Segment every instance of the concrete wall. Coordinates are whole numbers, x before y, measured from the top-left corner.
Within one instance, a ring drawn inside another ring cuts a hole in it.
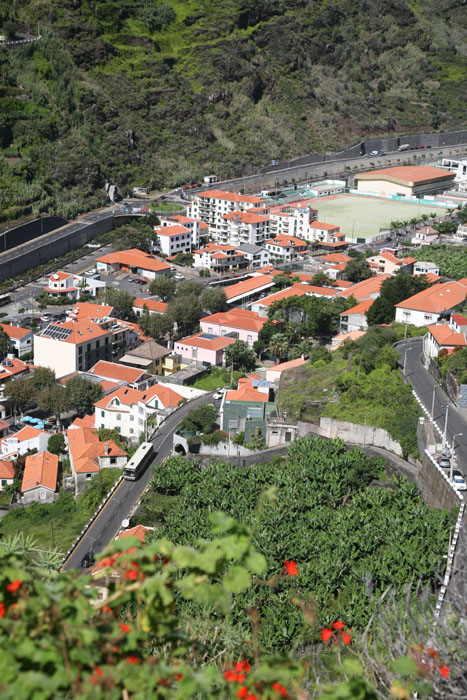
[[[64,218],[57,216],[45,216],[28,222],[10,229],[0,234],[0,251],[3,252],[34,239],[42,235],[57,229],[67,224],[67,222]]]
[[[333,438],[338,437],[345,441],[353,444],[368,445],[372,445],[382,448],[395,454],[401,457],[403,454],[402,448],[398,442],[392,438],[386,430],[367,425],[356,424],[346,421],[340,421],[335,419],[324,417],[320,417],[320,423],[319,434],[324,437]]]
[[[0,281],[25,272],[33,266],[35,267],[47,262],[51,259],[65,254],[84,245],[97,236],[107,232],[113,230],[114,226],[113,214],[109,214],[109,216],[98,221],[88,224],[83,224],[83,226],[76,230],[76,225],[68,224],[72,229],[68,235],[65,230],[63,236],[55,240],[45,242],[37,247],[33,252],[29,251],[22,252],[18,249],[18,255],[11,259],[4,261],[0,261]]]

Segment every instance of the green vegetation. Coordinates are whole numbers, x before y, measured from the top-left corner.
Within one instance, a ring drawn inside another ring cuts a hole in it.
[[[369,487],[372,480],[383,476],[384,462],[379,458],[367,459],[357,447],[347,451],[341,440],[307,438],[292,442],[286,458],[277,457],[267,463],[244,467],[216,462],[201,467],[195,462],[173,457],[155,470],[151,488],[156,493],[177,498],[163,517],[156,537],[167,537],[178,544],[190,546],[201,538],[210,539],[209,515],[221,507],[228,514],[254,529],[253,542],[268,564],[263,578],[267,581],[277,576],[284,561],[294,558],[300,572],[300,597],[305,606],[312,602],[319,626],[340,618],[362,630],[372,612],[372,604],[367,594],[370,589],[376,598],[389,586],[402,593],[406,582],[420,577],[426,583],[431,581],[446,547],[450,522],[447,512],[430,510],[419,497],[416,487],[396,478],[389,489]],[[275,587],[263,589],[258,596],[247,591],[237,600],[232,618],[214,635],[217,617],[214,611],[196,603],[182,602],[182,617],[188,629],[198,629],[202,619],[211,658],[240,641],[239,636],[248,623],[245,610],[255,606],[260,614],[259,641],[264,653],[282,652],[309,645],[313,639],[312,631],[303,629],[300,610],[292,599],[289,580],[279,580]],[[265,489],[269,498],[264,500]]]
[[[46,549],[55,547],[62,552],[66,552],[111,487],[123,471],[116,469],[102,469],[91,481],[76,502],[70,494],[62,492],[56,502],[52,504],[44,504],[34,503],[26,508],[18,508],[11,510],[4,516],[0,525],[0,533],[4,539],[20,532],[26,537],[31,536]]]
[[[243,372],[234,371],[232,375],[230,370],[223,368],[219,368],[213,367],[193,384],[194,388],[201,389],[207,391],[212,391],[223,387],[224,386],[230,386],[232,377],[232,385],[236,386],[240,377],[244,376]]]
[[[391,347],[400,334],[400,329],[374,327],[354,343],[347,341],[327,358],[311,356],[309,364],[290,370],[284,374],[281,380],[278,403],[281,411],[292,417],[318,422],[320,416],[324,416],[382,428],[401,444],[404,454],[418,455],[416,432],[420,412],[410,387],[405,384],[397,367],[398,353]]]
[[[233,367],[245,372],[252,371],[256,368],[256,358],[254,352],[245,341],[238,340],[231,345],[229,345],[225,350],[225,362],[227,367]]]
[[[437,364],[442,376],[445,378],[448,372],[448,371],[455,377],[458,384],[467,384],[467,349],[464,347],[456,347],[451,354],[445,349],[441,350],[436,360]]]
[[[463,123],[463,76],[465,72],[465,16],[462,5],[452,3],[442,8],[433,0],[411,5],[378,0],[367,5],[296,0],[229,0],[225,3],[206,0],[152,4],[119,0],[103,0],[98,3],[23,0],[5,5],[0,19],[11,35],[12,22],[18,28],[33,28],[39,19],[43,38],[39,42],[1,51],[0,136],[0,208],[5,219],[54,210],[68,218],[104,202],[104,182],[107,177],[127,191],[134,184],[158,188],[199,181],[208,171],[223,177],[238,175],[270,161],[271,157],[285,158],[312,151],[321,152],[353,142],[364,134],[396,134],[416,128],[435,129],[459,128]]]
[[[373,303],[366,313],[369,326],[373,325],[392,322],[395,318],[396,310],[395,305],[400,302],[407,299],[430,286],[424,275],[415,277],[404,272],[399,272],[398,274],[383,281],[380,295]]]
[[[413,252],[413,256],[418,260],[423,261],[432,262],[439,266],[440,271],[440,275],[455,279],[467,278],[467,261],[466,248],[459,246],[450,246],[443,244],[438,245],[422,246],[421,248]]]

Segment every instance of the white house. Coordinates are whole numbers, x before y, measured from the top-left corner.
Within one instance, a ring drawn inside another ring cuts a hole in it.
[[[333,224],[317,221],[310,222],[308,231],[305,237],[307,241],[314,242],[326,242],[328,243],[336,241],[336,237],[340,232],[340,227]],[[345,234],[342,234],[341,238],[344,238]]]
[[[156,314],[160,315],[166,313],[169,304],[150,298],[136,298],[133,303],[133,310],[136,316],[140,317],[146,307],[150,315]]]
[[[51,503],[58,498],[57,486],[58,468],[59,460],[57,455],[44,451],[32,455],[28,455],[25,462],[22,484],[21,489],[23,503],[39,502],[42,503]]]
[[[14,350],[16,356],[20,356],[33,350],[33,344],[34,332],[31,330],[7,324],[0,324],[0,326],[10,339],[10,348]]]
[[[168,215],[166,216],[161,216],[160,219],[161,226],[170,226],[177,224],[187,228],[191,233],[191,244],[193,248],[199,248],[201,239],[208,236],[208,225],[202,221],[182,215]]]
[[[269,265],[270,253],[266,248],[247,243],[243,243],[238,248],[238,252],[242,253],[247,261],[247,266],[250,268],[259,269]]]
[[[306,253],[308,248],[307,244],[304,240],[290,236],[281,234],[276,237],[265,242],[265,248],[269,251],[271,259],[275,259],[281,262],[288,262]]]
[[[95,404],[95,427],[115,430],[124,437],[136,442],[146,430],[149,420],[154,414],[156,426],[160,424],[169,413],[177,407],[184,397],[172,389],[162,384],[157,384],[141,392],[126,386],[120,388],[103,398]]]
[[[30,450],[36,450],[41,453],[46,450],[51,433],[39,429],[31,426],[26,426],[16,433],[3,438],[0,442],[1,455],[8,455],[13,453],[24,454]]]
[[[234,246],[214,243],[208,243],[204,248],[193,251],[194,267],[218,272],[222,272],[233,268],[244,267],[248,264],[245,254],[236,249]]]
[[[355,330],[366,330],[368,327],[366,313],[374,302],[374,299],[368,299],[345,311],[340,313],[340,331],[344,333]]]
[[[270,225],[270,237],[273,238],[278,235],[294,236],[302,239],[309,240],[309,229],[311,222],[315,220],[317,216],[317,211],[304,202],[292,203],[275,207],[267,207],[266,211],[269,211]]]
[[[53,297],[67,296],[73,300],[79,299],[82,294],[95,296],[101,291],[105,289],[106,285],[104,281],[90,277],[71,274],[61,271],[52,274],[49,279],[47,284],[43,290]]]
[[[424,226],[417,230],[415,234],[411,240],[412,244],[420,246],[423,245],[430,245],[439,242],[439,233],[435,229],[430,226]]]
[[[459,314],[452,314],[448,323],[440,323],[427,326],[428,331],[423,340],[423,350],[426,358],[436,358],[442,349],[448,350],[448,352],[452,352],[455,348],[467,346],[467,341],[466,337],[467,331],[467,318]]]
[[[192,231],[188,228],[179,224],[164,224],[166,225],[155,226],[154,230],[157,235],[157,242],[156,246],[165,256],[170,257],[179,253],[190,253],[192,248]]]
[[[413,272],[414,276],[426,275],[431,274],[439,276],[440,269],[435,263],[431,262],[418,261],[414,263]]]
[[[440,318],[450,315],[458,305],[464,304],[467,293],[467,278],[466,280],[452,281],[441,284],[436,284],[397,304],[396,305],[396,322],[411,324],[420,327],[437,323]]]
[[[0,460],[0,491],[2,491],[4,487],[8,485],[12,485],[14,480],[15,474],[15,470],[13,465],[11,461],[7,460]]]

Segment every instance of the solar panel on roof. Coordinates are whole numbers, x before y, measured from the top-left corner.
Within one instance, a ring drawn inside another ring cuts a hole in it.
[[[43,332],[43,335],[47,336],[54,339],[63,340],[67,340],[71,334],[71,329],[65,328],[52,323],[47,326]]]

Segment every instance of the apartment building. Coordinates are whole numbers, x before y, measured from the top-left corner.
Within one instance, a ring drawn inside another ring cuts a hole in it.
[[[307,234],[304,238],[308,241],[315,243],[319,242],[330,243],[339,242],[344,240],[346,234],[340,233],[340,227],[333,224],[318,221],[314,221],[310,223]]]
[[[234,246],[214,243],[208,243],[204,248],[193,251],[193,267],[218,272],[222,272],[236,268],[246,267],[247,261],[245,254],[236,249]]]
[[[46,328],[34,337],[34,364],[51,369],[55,372],[56,377],[59,378],[77,371],[84,371],[90,368],[99,360],[112,360],[112,330],[103,328],[97,323],[88,319],[79,320],[75,319],[61,323],[55,322],[48,324]]]
[[[181,253],[190,253],[192,248],[192,231],[183,225],[176,223],[154,226],[154,230],[157,235],[157,242],[155,248],[168,257]]]
[[[195,219],[182,215],[171,215],[169,216],[161,216],[160,218],[161,226],[171,226],[177,224],[187,228],[191,233],[191,244],[194,249],[200,247],[201,240],[206,238],[209,233],[207,224],[200,220]]]
[[[223,366],[225,363],[225,351],[228,346],[236,342],[237,338],[236,333],[232,332],[223,336],[219,336],[213,333],[201,332],[191,336],[179,340],[175,344],[174,352],[178,355],[186,362],[203,366]]]
[[[307,240],[310,240],[309,233],[309,228],[312,222],[316,219],[317,211],[309,206],[289,204],[278,207],[272,207],[269,212],[271,238],[280,235],[292,236]]]
[[[269,216],[263,214],[259,214],[248,210],[249,211],[235,211],[223,216],[220,231],[218,237],[219,242],[237,246],[244,244],[248,244],[257,246],[261,246],[270,236],[269,224],[270,220]]]
[[[265,242],[265,248],[269,251],[271,258],[279,261],[280,262],[289,262],[306,253],[308,247],[306,242],[298,238],[281,234]]]
[[[270,254],[266,248],[247,243],[243,243],[238,247],[238,251],[244,255],[247,262],[247,267],[255,269],[259,269],[268,265],[269,264]]]
[[[216,241],[220,240],[222,228],[224,221],[223,217],[228,214],[237,211],[242,211],[258,209],[264,206],[264,200],[260,197],[244,195],[218,190],[210,190],[195,195],[193,200],[187,211],[188,217],[200,220],[207,224],[209,233]]]

